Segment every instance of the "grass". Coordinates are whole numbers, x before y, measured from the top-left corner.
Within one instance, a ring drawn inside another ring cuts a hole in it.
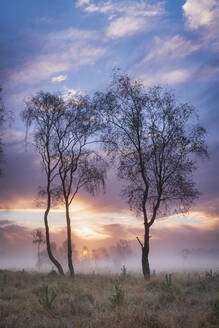
[[[127,328],[140,327],[149,328],[206,328],[210,327],[215,328],[219,326],[219,275],[213,272],[198,274],[174,274],[164,273],[153,275],[151,281],[145,281],[141,276],[127,274],[115,275],[78,274],[74,280],[69,277],[62,277],[58,275],[8,271],[0,269],[0,328],[19,328],[23,327],[34,328],[70,328],[74,327],[87,328],[112,328],[116,327]]]

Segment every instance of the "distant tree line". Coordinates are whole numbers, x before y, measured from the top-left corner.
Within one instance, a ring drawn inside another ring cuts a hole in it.
[[[72,258],[74,263],[85,264],[85,265],[92,264],[95,270],[96,265],[100,265],[103,261],[105,266],[110,264],[114,266],[112,267],[121,269],[122,265],[127,265],[131,255],[133,255],[133,251],[129,241],[121,239],[111,246],[107,248],[105,247],[93,248],[89,249],[87,245],[83,246],[80,252],[79,251],[74,243],[72,243]],[[50,259],[49,259],[47,250],[43,247],[45,244],[45,240],[43,231],[39,230],[33,231],[33,242],[37,247],[37,261],[36,265],[39,270],[43,267],[48,267],[51,263]],[[53,253],[58,260],[64,268],[66,261],[66,256],[68,249],[68,243],[66,239],[60,247],[53,241],[50,246]]]
[[[143,240],[137,236],[142,252],[142,269],[145,279],[150,279],[149,252],[150,228],[159,217],[176,212],[187,212],[192,203],[199,195],[192,178],[193,173],[196,168],[196,156],[207,157],[207,147],[205,141],[205,129],[199,125],[194,107],[187,103],[178,104],[174,95],[171,90],[158,86],[146,89],[140,81],[131,79],[129,76],[118,71],[114,75],[110,85],[104,92],[96,92],[93,97],[79,95],[67,99],[61,95],[41,92],[27,101],[22,116],[28,128],[33,128],[33,142],[40,156],[45,176],[45,185],[41,190],[41,195],[45,196],[46,202],[44,217],[47,250],[49,258],[56,267],[61,275],[65,273],[51,246],[48,218],[51,208],[55,202],[62,202],[65,207],[67,232],[66,250],[70,275],[74,277],[74,268],[72,259],[71,221],[69,208],[73,203],[76,194],[83,188],[92,194],[99,192],[105,185],[106,173],[109,163],[113,161],[117,169],[118,176],[123,183],[122,194],[127,200],[130,207],[143,220],[144,232]],[[101,155],[98,145],[102,145],[106,155]]]

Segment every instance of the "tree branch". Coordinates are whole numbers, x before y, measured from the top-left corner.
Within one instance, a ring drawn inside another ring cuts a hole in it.
[[[142,243],[138,237],[138,235],[136,238],[138,241],[141,247],[143,248],[143,244]]]

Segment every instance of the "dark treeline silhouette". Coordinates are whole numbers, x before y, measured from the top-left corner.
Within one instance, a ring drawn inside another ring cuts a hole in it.
[[[113,164],[117,169],[118,177],[123,181],[122,194],[127,200],[131,209],[143,220],[144,230],[143,241],[137,237],[142,250],[142,269],[145,279],[150,279],[149,250],[150,228],[159,217],[176,212],[182,213],[188,211],[193,201],[200,195],[192,179],[193,172],[196,168],[196,156],[207,157],[207,148],[205,142],[205,129],[199,125],[194,107],[188,104],[178,104],[173,94],[169,89],[158,86],[146,89],[140,81],[131,79],[128,75],[116,72],[108,89],[103,92],[96,92],[93,98],[85,96],[80,96],[67,99],[59,95],[41,92],[26,102],[26,108],[23,112],[23,118],[28,128],[33,127],[34,137],[34,144],[40,156],[46,179],[46,184],[40,193],[46,197],[46,207],[44,217],[47,251],[50,259],[60,273],[65,274],[58,258],[58,253],[51,246],[48,219],[49,212],[55,201],[63,202],[66,214],[67,236],[67,245],[66,250],[70,274],[74,277],[74,269],[72,261],[71,221],[69,208],[73,201],[76,194],[83,188],[93,194],[104,187],[107,164],[97,151],[97,143],[103,146],[109,162],[113,160]],[[117,246],[116,254],[126,246],[122,242]],[[84,253],[89,254],[88,250],[84,249]],[[125,256],[130,256],[128,251]]]

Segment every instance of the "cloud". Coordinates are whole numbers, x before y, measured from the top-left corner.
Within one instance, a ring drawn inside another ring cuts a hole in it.
[[[132,16],[145,16],[143,17],[160,15],[164,13],[164,2],[159,2],[155,4],[150,4],[144,1],[138,1],[140,0],[132,1],[128,1],[124,2],[118,1],[98,1],[94,3],[94,1],[89,1],[84,0],[76,2],[76,7],[83,7],[84,12],[98,12],[104,14],[108,14],[112,15],[119,14],[124,14]]]
[[[151,231],[152,238],[151,239],[151,248],[158,251],[158,250],[163,251],[178,252],[185,248],[193,249],[192,248],[213,249],[219,250],[219,225],[215,224],[208,228],[202,229],[193,227],[189,225],[179,225],[181,226],[171,228],[153,229]]]
[[[132,72],[140,78],[147,86],[155,84],[168,84],[173,85],[192,81],[205,82],[213,79],[217,79],[219,70],[218,61],[211,61],[204,63],[197,61],[190,62],[187,57],[201,50],[203,46],[203,40],[195,40],[195,41],[187,39],[179,35],[176,35],[171,37],[163,39],[156,36],[149,50],[140,62],[132,68]]]
[[[175,59],[183,58],[200,49],[200,44],[195,43],[194,41],[188,40],[179,35],[174,36],[164,40],[159,38],[160,37],[155,37],[154,42],[154,44],[152,48],[142,61],[141,64],[143,64],[147,62],[160,63],[161,61],[165,61],[165,63],[171,61]]]
[[[4,226],[12,223],[11,221],[7,220],[0,220],[0,226]]]
[[[100,1],[96,2],[90,1],[82,1],[84,0],[76,2],[76,7],[82,7],[85,12],[90,14],[93,13],[98,13],[107,15],[110,22],[106,29],[106,36],[110,38],[118,38],[128,36],[141,31],[147,27],[151,18],[154,17],[160,16],[164,14],[164,2],[159,2],[153,5],[143,1],[126,1],[125,3],[120,1]]]
[[[90,0],[78,0],[76,3],[76,7],[80,7],[84,5],[88,5],[90,2]]]
[[[108,27],[106,33],[107,36],[111,38],[118,38],[130,35],[142,30],[145,28],[146,24],[145,20],[142,18],[138,18],[131,16],[129,17],[121,17],[112,21]]]
[[[67,75],[58,75],[60,76],[56,76],[52,78],[52,82],[54,83],[58,83],[66,80],[67,79]]]
[[[189,70],[185,69],[176,69],[178,70],[174,70],[163,73],[160,77],[160,79],[161,83],[174,84],[180,83],[184,82],[188,80],[190,76],[190,74]]]
[[[186,26],[188,29],[198,33],[202,43],[202,46],[209,51],[217,51],[219,48],[219,36],[218,32],[219,28],[219,2],[216,0],[187,0],[183,7],[182,7],[186,23]]]
[[[195,66],[188,65],[186,61],[186,57],[187,57],[200,49],[200,45],[198,42],[194,42],[181,36],[177,34],[168,38],[162,39],[156,36],[153,41],[152,46],[150,46],[149,50],[143,58],[132,70],[144,83],[147,86],[155,84],[168,84],[173,85],[185,82],[191,80],[192,76],[196,70]]]
[[[185,4],[183,6],[183,11],[187,21],[188,27],[191,29],[196,29],[202,26],[208,26],[216,22],[219,18],[219,4],[217,0],[187,0]]]
[[[204,199],[207,197],[203,197],[202,201],[198,202],[195,207],[197,209],[203,213],[206,217],[206,221],[208,220],[208,216],[210,221],[215,220],[217,221],[219,217],[219,195],[213,199]]]
[[[53,22],[53,18],[47,16],[43,16],[41,17],[37,17],[35,20],[36,23],[39,24],[48,24],[52,22]]]
[[[0,254],[1,256],[14,255],[18,254],[21,252],[27,251],[28,254],[33,248],[31,247],[32,241],[31,229],[28,228],[17,224],[15,224],[9,220],[8,219],[8,224],[6,224],[2,226],[0,226]]]
[[[18,83],[36,84],[49,79],[55,74],[61,74],[79,69],[81,66],[92,65],[99,59],[105,55],[105,51],[104,47],[91,45],[79,41],[74,44],[68,45],[62,43],[58,43],[57,47],[60,51],[53,52],[46,54],[41,54],[36,56],[25,62],[22,66],[17,68],[10,72],[8,77],[11,82]]]
[[[144,71],[138,75],[139,79],[142,80],[145,86],[151,86],[157,84],[166,84],[173,85],[186,82],[186,81],[190,80],[191,76],[191,71],[188,69],[182,69],[184,68],[176,69],[164,69],[160,68],[154,71],[150,70],[149,68],[148,72],[146,68],[141,70]],[[140,71],[139,67],[137,71]]]
[[[108,236],[108,238],[114,241],[116,241],[122,239],[132,240],[136,238],[139,234],[143,234],[143,225],[139,224],[139,227],[132,227],[131,225],[127,225],[121,224],[117,223],[119,224],[106,224],[101,226],[101,231]]]
[[[66,29],[50,33],[48,35],[45,39],[49,43],[49,47],[52,47],[58,45],[54,42],[60,41],[58,42],[70,41],[68,42],[80,41],[84,40],[89,41],[99,40],[100,38],[99,32],[90,30],[85,30],[73,28],[72,27]]]
[[[6,144],[5,142],[4,162],[2,166],[2,170],[0,196],[0,208],[13,208],[17,206],[25,208],[29,206],[33,209],[38,186],[42,183],[41,167],[36,152],[32,149],[27,148],[27,150],[25,149],[24,138],[24,134],[18,132],[13,133],[10,129],[11,135],[8,134],[8,139]]]
[[[7,78],[13,86],[23,83],[30,85],[36,85],[42,82],[61,82],[67,74],[66,73],[78,70],[80,67],[94,64],[106,54],[106,50],[102,43],[100,36],[95,32],[71,28],[59,31],[54,33],[50,33],[43,37],[41,37],[41,47],[37,53],[26,60],[24,60],[22,64],[18,65],[12,69],[9,69],[7,73]]]

